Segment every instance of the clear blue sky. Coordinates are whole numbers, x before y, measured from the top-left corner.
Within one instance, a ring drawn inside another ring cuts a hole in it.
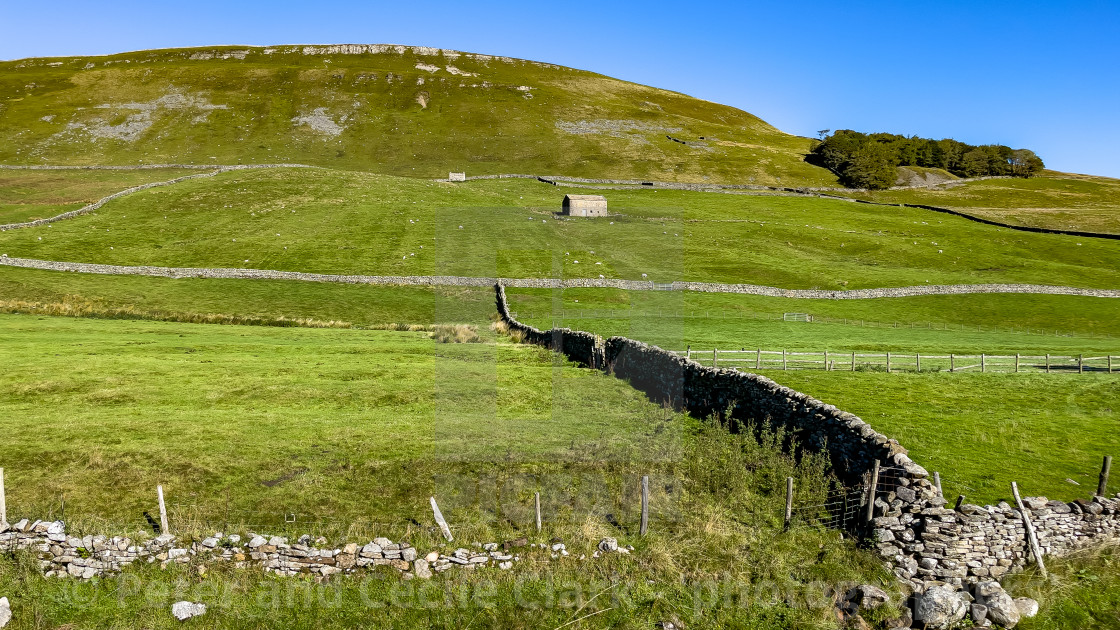
[[[1108,1],[847,2],[828,1],[744,2],[558,2],[539,5],[511,2],[374,2],[323,0],[317,2],[263,1],[60,1],[44,3],[0,0],[0,58],[109,53],[140,49],[225,44],[390,43],[431,46],[518,57],[567,65],[744,108],[787,132],[813,136],[818,129],[852,128],[1032,148],[1055,169],[1120,177],[1120,1]]]

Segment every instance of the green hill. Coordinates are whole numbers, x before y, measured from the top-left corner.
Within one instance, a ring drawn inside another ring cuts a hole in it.
[[[430,48],[380,45],[176,49],[136,52],[100,57],[59,57],[0,62],[0,164],[268,163],[289,162],[410,176],[445,176],[451,170],[475,175],[508,172],[667,180],[830,186],[837,180],[830,172],[803,162],[812,140],[783,133],[748,112],[680,94],[555,65]]]

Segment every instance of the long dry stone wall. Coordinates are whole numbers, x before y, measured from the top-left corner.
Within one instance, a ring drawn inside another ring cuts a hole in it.
[[[623,337],[610,337],[597,350],[593,334],[561,328],[544,331],[518,322],[509,312],[503,285],[495,285],[497,310],[503,322],[528,342],[542,345],[563,353],[575,362],[588,366],[599,365],[659,402],[667,403],[701,417],[722,413],[744,421],[768,421],[791,432],[802,444],[829,454],[835,470],[847,483],[857,484],[877,460],[900,468],[915,480],[926,480],[928,472],[910,460],[898,442],[878,433],[858,417],[761,376],[728,369],[711,368],[654,346]]]
[[[286,280],[396,286],[454,286],[489,287],[498,282],[513,288],[608,288],[640,291],[659,290],[654,282],[637,280],[581,278],[567,279],[543,278],[503,279],[491,277],[431,276],[391,276],[345,275],[235,268],[189,268],[146,266],[129,266],[41,260],[15,257],[0,254],[0,265],[46,270],[109,275],[138,275],[171,278]],[[1000,293],[1066,295],[1109,298],[1120,298],[1120,290],[1096,289],[1043,285],[1015,284],[933,285],[841,291],[793,290],[757,285],[689,282],[673,282],[672,289],[702,292],[744,294],[802,299],[867,299],[929,295],[952,295]]]
[[[930,481],[927,471],[908,457],[907,450],[854,415],[760,376],[729,369],[710,368],[657,347],[623,337],[610,337],[599,347],[587,343],[596,339],[592,334],[562,329],[543,331],[519,322],[510,314],[503,285],[495,286],[497,310],[502,321],[525,340],[549,347],[584,365],[597,366],[624,380],[656,401],[664,402],[702,417],[722,413],[747,421],[767,421],[792,433],[798,446],[827,454],[839,479],[852,487],[865,483],[876,461],[887,473],[875,490],[872,521],[859,532],[900,579],[910,582],[917,592],[939,583],[959,588],[1000,577],[1033,561],[1021,511],[1009,505],[946,507],[946,501]],[[1035,527],[1042,555],[1060,556],[1083,547],[1120,539],[1120,493],[1114,498],[1097,497],[1066,503],[1035,496],[1024,498],[1025,513]]]

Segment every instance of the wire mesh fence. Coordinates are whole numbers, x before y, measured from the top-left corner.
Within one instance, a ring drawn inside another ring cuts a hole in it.
[[[853,532],[857,531],[861,522],[861,515],[865,505],[866,489],[862,487],[854,487],[836,486],[830,490],[826,498],[822,501],[795,503],[791,511],[790,527],[809,526]]]
[[[982,354],[865,353],[828,351],[800,351],[751,349],[729,350],[714,348],[709,350],[689,348],[675,353],[707,366],[756,370],[814,370],[837,371],[907,372],[1058,373],[1120,373],[1120,355],[1106,354],[1085,355],[1027,354],[1020,353],[1003,355]]]

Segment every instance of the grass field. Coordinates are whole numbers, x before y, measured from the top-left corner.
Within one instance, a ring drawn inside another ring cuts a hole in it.
[[[565,562],[532,552],[512,573],[478,572],[441,579],[432,590],[451,589],[450,603],[423,604],[388,573],[323,585],[214,568],[209,573],[131,569],[125,578],[88,582],[43,579],[32,561],[17,554],[0,563],[0,590],[14,594],[17,624],[90,627],[168,627],[167,605],[186,596],[213,603],[208,625],[250,628],[281,615],[297,627],[345,627],[375,623],[460,628],[465,618],[483,627],[556,627],[584,613],[599,612],[589,627],[640,628],[661,620],[749,627],[830,627],[831,590],[846,580],[891,583],[874,558],[832,532],[811,528],[780,529],[785,476],[798,478],[798,501],[815,499],[823,489],[822,462],[809,458],[797,464],[774,447],[663,410],[612,377],[560,363],[542,349],[501,343],[437,344],[419,333],[264,328],[1,315],[0,320],[0,419],[10,515],[61,516],[62,498],[70,531],[135,532],[143,527],[142,511],[153,509],[153,485],[162,482],[170,500],[173,527],[184,537],[217,530],[324,534],[339,542],[386,535],[424,549],[441,548],[425,500],[435,494],[460,540],[503,540],[527,533],[543,541],[560,535],[574,554]],[[638,547],[629,558],[592,564],[575,559],[607,534]],[[635,490],[639,474],[651,475],[651,535],[637,537]],[[532,491],[541,491],[546,520],[544,533],[528,532]],[[558,587],[570,597],[545,603],[535,594]],[[525,616],[525,592],[541,605]],[[609,526],[605,513],[613,514],[622,527]],[[458,588],[469,594],[460,605]]]
[[[1010,481],[1017,481],[1023,493],[1065,500],[1088,498],[1095,492],[1103,456],[1120,453],[1120,379],[1115,375],[970,374],[896,374],[766,370],[763,374],[857,415],[910,450],[910,457],[928,469],[941,473],[945,494],[951,499],[963,493],[970,503],[985,504],[1011,499]]]
[[[0,169],[0,224],[21,222],[50,217],[77,209],[124,189],[149,182],[164,181],[199,172],[191,169],[149,169],[130,171],[90,170],[16,170]]]
[[[17,230],[0,235],[0,251],[11,256],[131,265],[245,267],[329,273],[499,275],[506,277],[611,277],[755,283],[788,288],[836,289],[931,284],[1021,282],[1115,289],[1115,269],[1120,267],[1120,242],[1015,232],[921,210],[879,207],[805,198],[704,194],[682,191],[617,191],[607,194],[617,217],[583,220],[554,220],[563,190],[526,180],[482,181],[459,185],[336,171],[275,170],[231,173],[142,192],[113,202],[96,213],[46,227]]]

